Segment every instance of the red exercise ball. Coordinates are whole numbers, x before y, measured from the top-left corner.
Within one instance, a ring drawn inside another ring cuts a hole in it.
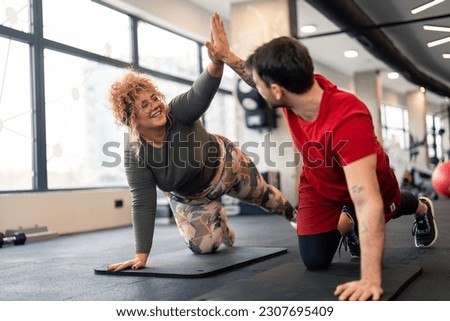
[[[446,197],[450,198],[450,161],[445,161],[447,162],[440,163],[434,170],[432,174],[432,183],[434,188],[436,192]]]

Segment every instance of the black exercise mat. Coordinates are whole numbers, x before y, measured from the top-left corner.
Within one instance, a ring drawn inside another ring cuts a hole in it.
[[[281,301],[318,301],[337,300],[333,293],[337,285],[350,281],[355,280],[359,278],[359,264],[347,263],[333,263],[330,268],[326,270],[314,271],[306,270],[304,266],[299,262],[287,263],[280,266],[247,279],[235,282],[208,293],[194,299],[195,300],[234,301],[270,301],[274,300]],[[422,268],[411,265],[385,265],[383,268],[383,285],[384,293],[381,300],[393,300],[412,282],[422,273]]]
[[[149,257],[148,267],[138,270],[126,270],[118,272],[111,271],[107,271],[105,267],[101,267],[94,270],[96,274],[101,274],[131,276],[145,276],[160,277],[183,278],[192,278],[205,277],[242,266],[250,264],[287,252],[287,248],[265,247],[232,247],[220,249],[217,253],[197,255],[193,253],[187,248],[182,250],[151,256]]]

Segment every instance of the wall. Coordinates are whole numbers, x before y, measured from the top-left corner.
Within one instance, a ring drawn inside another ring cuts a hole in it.
[[[8,194],[0,194],[0,231],[4,232],[6,229],[28,228],[36,225],[45,226],[50,230],[60,234],[67,234],[123,226],[131,224],[130,213],[130,194],[128,188],[123,189],[103,190],[85,190],[53,192],[18,193]],[[123,206],[119,208],[114,207],[117,199],[123,201]]]
[[[330,67],[324,65],[317,62],[315,62],[314,65],[315,69],[315,73],[322,74],[339,87],[340,89],[351,92],[355,92],[355,87],[353,79],[353,77],[338,72],[334,69]]]

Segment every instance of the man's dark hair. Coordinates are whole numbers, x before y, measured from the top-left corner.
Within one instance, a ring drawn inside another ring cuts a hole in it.
[[[246,61],[245,66],[250,71],[255,70],[268,87],[274,83],[283,87],[292,92],[299,94],[304,93],[312,87],[314,80],[314,68],[312,60],[306,47],[297,40],[291,37],[283,36],[272,40],[256,49],[253,54],[250,55]]]

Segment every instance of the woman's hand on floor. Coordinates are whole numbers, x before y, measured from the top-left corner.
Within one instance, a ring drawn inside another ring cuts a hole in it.
[[[107,266],[106,269],[109,271],[121,271],[126,269],[130,269],[130,268],[134,270],[140,269],[145,267],[148,258],[148,254],[142,253],[136,253],[135,258],[127,261],[112,264]]]

